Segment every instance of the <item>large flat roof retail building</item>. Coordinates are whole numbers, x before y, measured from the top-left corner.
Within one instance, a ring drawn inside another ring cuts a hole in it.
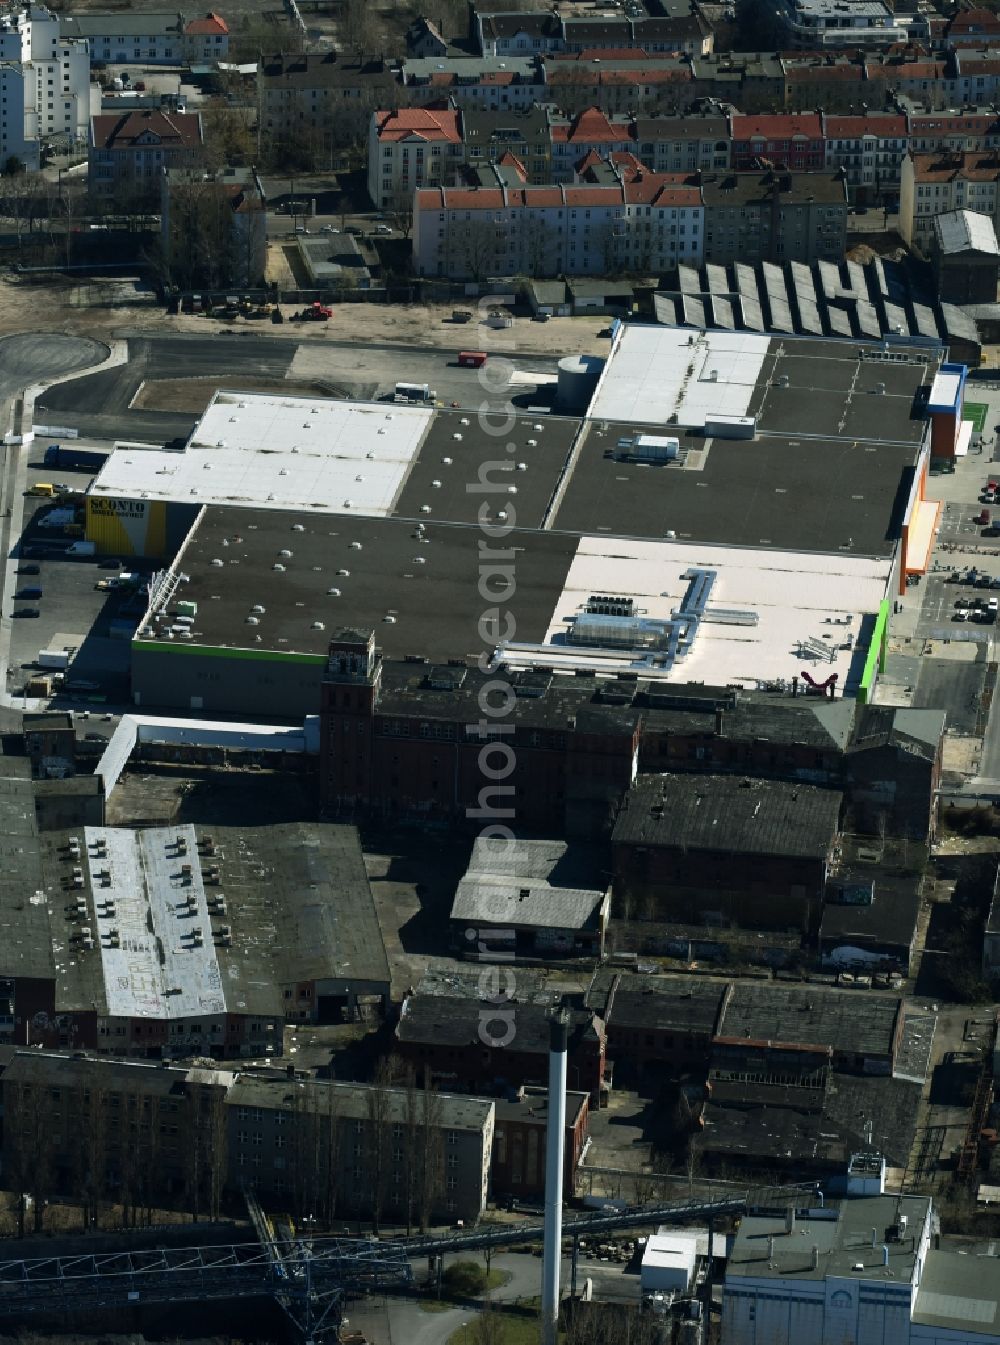
[[[484,654],[479,585],[483,518],[516,556],[515,635],[485,654],[512,668],[642,675],[661,681],[788,685],[805,671],[831,695],[866,695],[878,670],[892,598],[927,560],[938,511],[922,497],[930,447],[928,393],[941,365],[937,348],[628,325],[618,328],[586,416],[575,418],[528,411],[512,417],[502,442],[471,413],[447,409],[219,392],[181,452],[121,449],[112,454],[88,497],[88,535],[102,551],[133,551],[173,561],[133,642],[133,698],[143,708],[205,709],[293,719],[317,709],[330,634],[336,629],[372,630],[386,659],[462,660]]]

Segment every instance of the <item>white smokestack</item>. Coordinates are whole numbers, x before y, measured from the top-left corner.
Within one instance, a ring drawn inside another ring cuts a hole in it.
[[[558,1345],[558,1319],[560,1290],[561,1239],[567,1070],[568,1014],[561,1008],[551,1018],[546,1155],[545,1212],[545,1231],[542,1273],[542,1302],[541,1321],[542,1345]]]

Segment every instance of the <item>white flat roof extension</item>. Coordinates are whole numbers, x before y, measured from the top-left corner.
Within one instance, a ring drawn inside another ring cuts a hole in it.
[[[225,997],[202,880],[200,859],[193,825],[135,831],[112,828],[85,828],[85,840],[89,883],[94,905],[94,940],[100,945],[108,1017],[174,1019],[226,1013]],[[110,946],[110,931],[117,931],[118,947]],[[109,874],[110,881],[102,884],[101,873]],[[190,872],[184,875],[182,865],[190,865]],[[102,840],[106,854],[99,854]]]
[[[305,508],[325,512],[383,516],[389,514],[431,422],[434,408],[220,392],[206,410],[184,452],[119,449],[112,453],[90,489],[94,497],[169,501],[195,504],[251,505],[271,509]]]
[[[626,326],[604,371],[588,414],[590,418],[620,422],[667,424],[673,414],[681,427],[703,427],[706,418],[721,414],[732,416],[745,416],[771,342],[768,336],[720,331],[701,332],[650,325]]]
[[[892,565],[891,559],[776,551],[677,541],[648,541],[584,536],[572,563],[545,639],[552,653],[506,657],[508,662],[568,668],[585,664],[590,650],[565,643],[568,619],[578,614],[593,593],[632,596],[641,615],[666,619],[678,608],[689,586],[682,574],[693,566],[717,571],[707,608],[757,612],[757,625],[731,625],[702,621],[690,653],[677,661],[665,680],[719,685],[793,679],[804,667],[818,682],[836,671],[838,694],[843,693],[856,651],[841,648],[849,638],[856,647],[864,614],[875,614],[884,596]],[[627,651],[594,651],[601,671],[643,671],[628,661]],[[831,651],[832,659],[799,655],[799,642],[810,638]]]

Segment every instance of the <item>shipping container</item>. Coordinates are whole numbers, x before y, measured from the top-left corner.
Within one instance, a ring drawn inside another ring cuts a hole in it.
[[[70,665],[70,652],[63,650],[41,650],[37,655],[36,662],[40,667],[64,670]]]

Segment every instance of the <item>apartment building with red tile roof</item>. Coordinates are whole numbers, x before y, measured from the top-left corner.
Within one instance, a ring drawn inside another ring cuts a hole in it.
[[[684,261],[700,265],[704,232],[702,196],[699,186],[688,175],[658,175],[635,170],[613,184],[584,183],[510,189],[440,189],[416,192],[412,238],[414,270],[421,275],[482,280],[488,275],[530,275],[534,278],[661,271]]]
[[[368,154],[368,190],[373,201],[381,207],[407,202],[416,188],[452,181],[463,160],[462,114],[453,106],[439,107],[398,108],[373,112],[370,124]]]
[[[949,46],[964,45],[981,45],[985,42],[1000,42],[1000,16],[987,9],[977,8],[958,11],[947,23],[944,34],[945,44]]]
[[[167,112],[147,109],[120,114],[102,114],[92,117],[89,153],[89,185],[92,193],[101,198],[139,196],[159,199],[160,178],[164,169],[192,166],[203,149],[203,130],[200,114]]]
[[[1000,224],[1000,151],[983,149],[975,152],[908,153],[902,163],[899,218],[899,229],[904,240],[927,254],[933,237],[935,218],[955,210],[968,210],[991,217],[995,227]]]
[[[819,112],[754,115],[734,115],[731,119],[731,165],[737,169],[749,169],[764,161],[795,171],[823,168],[825,161],[823,120]]]
[[[901,166],[908,144],[907,118],[899,113],[881,112],[862,115],[823,115],[825,139],[825,162],[827,169],[843,169],[855,200],[861,204],[875,203],[898,192]]]

